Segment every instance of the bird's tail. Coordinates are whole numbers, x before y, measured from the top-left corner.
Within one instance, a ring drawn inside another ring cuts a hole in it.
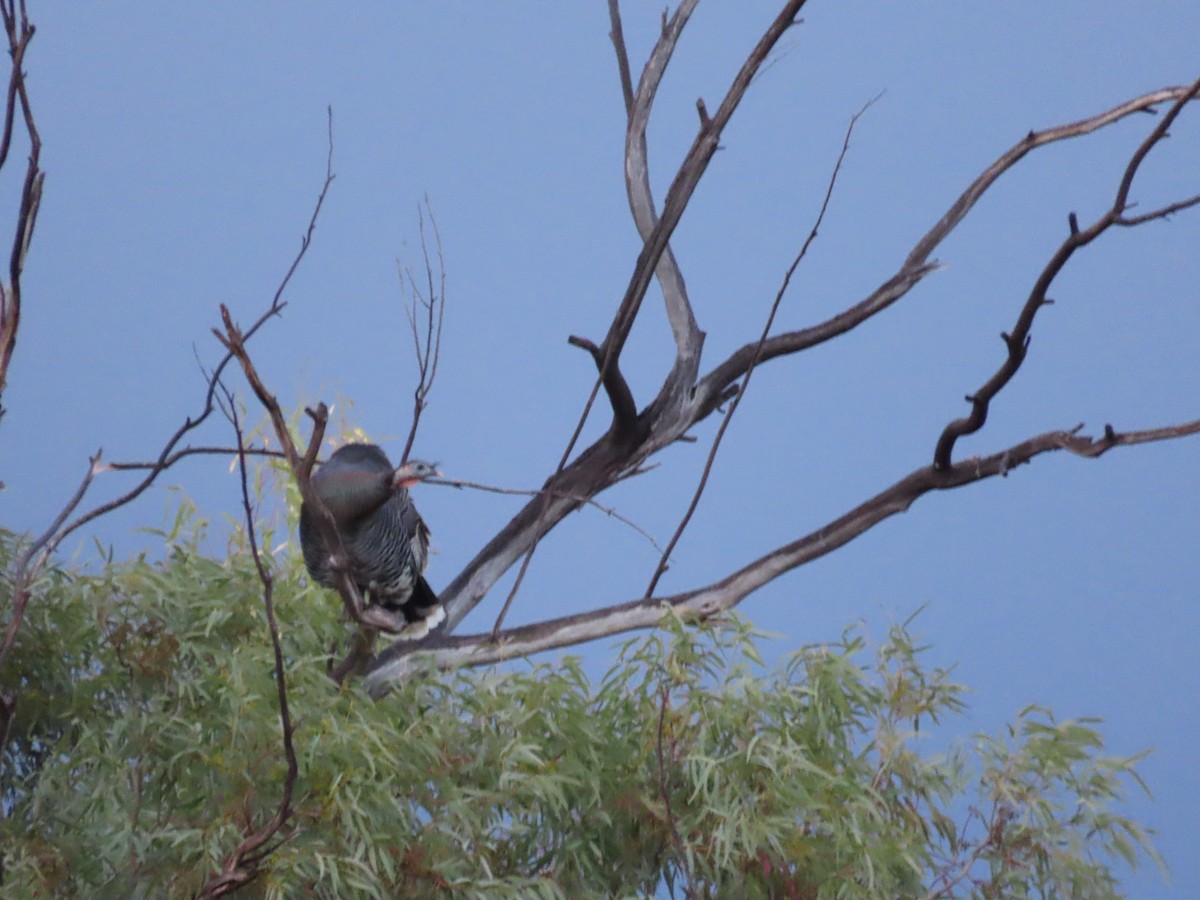
[[[419,576],[416,581],[411,596],[399,607],[408,624],[404,631],[395,637],[402,640],[416,640],[422,638],[445,619],[445,612],[436,594],[423,576]]]

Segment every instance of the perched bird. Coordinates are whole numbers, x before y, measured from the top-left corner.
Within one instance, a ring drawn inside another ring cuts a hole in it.
[[[348,556],[347,571],[369,602],[403,614],[408,625],[398,637],[409,640],[422,638],[446,615],[439,601],[423,575],[428,559],[429,531],[413,505],[408,488],[440,473],[432,464],[412,460],[394,470],[384,452],[375,444],[353,443],[340,447],[313,475],[311,485],[333,517]],[[302,503],[300,517],[300,539],[305,564],[312,578],[324,587],[337,589],[330,551],[322,540],[315,512]]]

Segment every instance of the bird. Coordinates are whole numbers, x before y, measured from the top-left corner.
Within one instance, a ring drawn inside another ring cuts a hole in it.
[[[347,443],[335,451],[310,479],[313,490],[331,514],[349,559],[345,569],[369,602],[403,615],[406,625],[396,636],[407,641],[422,638],[445,618],[444,608],[423,575],[428,561],[429,531],[410,498],[409,487],[441,474],[433,464],[413,459],[394,469],[383,449],[372,443]],[[309,574],[319,585],[336,590],[336,574],[332,552],[323,541],[313,508],[301,504],[299,533],[303,558]]]

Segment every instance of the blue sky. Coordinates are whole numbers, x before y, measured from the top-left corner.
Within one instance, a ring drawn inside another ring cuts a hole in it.
[[[640,249],[623,194],[624,118],[604,3],[388,4],[34,3],[29,12],[40,28],[27,61],[48,181],[25,283],[26,313],[6,394],[0,506],[6,526],[41,531],[71,492],[97,446],[111,459],[149,459],[203,395],[195,357],[213,363],[220,302],[245,324],[263,310],[296,249],[324,173],[327,104],[334,110],[336,180],[284,314],[251,345],[263,374],[288,404],[354,398],[348,416],[397,455],[407,429],[414,369],[395,264],[417,250],[417,207],[428,194],[444,239],[450,298],[439,379],[416,449],[455,477],[519,488],[539,485],[557,462],[595,376],[589,357],[566,344],[569,333],[602,338]],[[817,323],[875,289],[977,173],[1028,131],[1086,117],[1149,90],[1196,79],[1200,6],[1180,0],[1149,4],[882,2],[812,3],[742,105],[673,240],[706,341],[706,369],[758,333],[784,270],[810,228],[850,115],[882,90],[887,92],[859,124],[827,219],[780,312],[778,330]],[[1200,895],[1200,862],[1195,855],[1200,682],[1195,636],[1200,630],[1200,444],[1196,439],[1115,452],[1098,461],[1045,457],[1005,478],[926,498],[837,553],[778,580],[739,607],[788,650],[864,619],[876,634],[924,604],[917,628],[975,692],[965,731],[997,729],[1031,701],[1063,716],[1099,715],[1114,752],[1156,751],[1141,767],[1156,797],[1127,808],[1156,829],[1176,880],[1167,888],[1152,867],[1131,877],[1133,895]],[[760,369],[728,435],[704,501],[660,589],[697,587],[830,520],[930,459],[938,432],[1002,360],[999,339],[1076,212],[1086,222],[1109,204],[1125,160],[1155,122],[1142,115],[1095,136],[1042,149],[1004,177],[935,255],[946,265],[894,308],[842,339]],[[1034,327],[1030,356],[980,434],[959,443],[959,456],[989,452],[1043,431],[1071,426],[1141,428],[1196,418],[1200,383],[1200,214],[1107,235],[1072,261]],[[595,512],[568,519],[541,547],[510,619],[512,624],[640,597],[657,556],[637,533]],[[775,9],[773,3],[707,0],[694,17],[663,85],[649,133],[652,177],[659,200],[694,134],[696,96],[714,106]],[[518,507],[518,498],[427,488],[417,497],[436,539],[430,582],[444,585]],[[663,466],[601,497],[664,541],[685,509],[717,421],[660,457]],[[1200,109],[1190,110],[1147,164],[1133,194],[1147,208],[1200,190]],[[653,291],[622,361],[636,396],[645,403],[670,364],[672,343]],[[187,463],[168,474],[215,523],[239,513],[227,462]],[[168,498],[160,489],[89,533],[126,551],[147,542],[134,528],[159,523]],[[626,2],[624,27],[636,69],[654,41],[661,5]],[[488,628],[508,586],[503,581],[465,628]],[[95,501],[119,492],[126,481],[110,473],[96,486]],[[229,426],[215,421],[199,439],[227,442]]]

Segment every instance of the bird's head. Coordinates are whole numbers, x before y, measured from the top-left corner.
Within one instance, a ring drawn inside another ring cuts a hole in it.
[[[392,481],[393,489],[409,488],[430,478],[441,476],[441,473],[434,464],[419,460],[410,460],[395,470]]]

